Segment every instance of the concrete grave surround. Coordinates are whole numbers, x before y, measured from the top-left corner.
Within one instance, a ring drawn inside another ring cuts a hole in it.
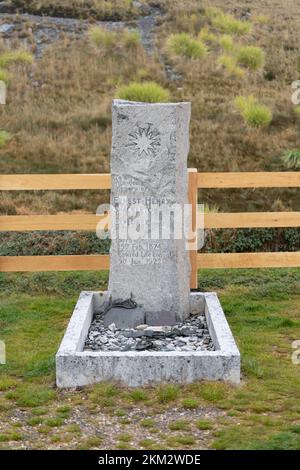
[[[187,163],[189,144],[190,103],[181,103],[151,104],[114,100],[112,109],[113,129],[111,163],[112,182],[111,195],[111,205],[119,210],[123,197],[127,198],[129,208],[137,201],[151,211],[151,208],[164,205],[169,207],[175,203],[182,208],[188,203],[188,186]],[[189,289],[190,267],[189,252],[185,248],[186,239],[148,239],[124,240],[120,235],[112,241],[110,256],[110,270],[108,292],[115,298],[129,298],[132,293],[135,300],[147,313],[150,320],[152,310],[156,318],[156,312],[163,311],[173,315],[173,319],[182,320],[189,315]],[[149,222],[145,231],[151,226]]]
[[[56,357],[56,378],[57,386],[61,388],[69,388],[87,385],[103,381],[115,381],[127,386],[134,387],[157,384],[162,382],[189,383],[200,380],[224,380],[237,384],[240,380],[240,355],[218,299],[216,293],[190,293],[191,312],[195,314],[205,312],[209,330],[215,346],[215,351],[183,352],[174,351],[168,352],[133,351],[125,352],[83,351],[85,341],[94,313],[100,311],[104,301],[107,297],[107,293],[91,292],[82,292],[75,308],[68,327]]]

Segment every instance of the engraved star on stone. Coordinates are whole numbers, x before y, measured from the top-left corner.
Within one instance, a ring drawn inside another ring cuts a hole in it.
[[[137,127],[137,130],[129,135],[129,142],[128,147],[131,147],[133,151],[137,153],[140,158],[143,155],[150,157],[154,157],[156,151],[160,147],[161,143],[160,136],[159,132],[155,129],[154,130],[151,124],[146,127]]]

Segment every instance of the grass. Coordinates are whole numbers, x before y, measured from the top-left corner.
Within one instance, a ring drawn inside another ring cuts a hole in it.
[[[123,20],[135,18],[141,13],[131,0],[75,0],[8,0],[11,6],[20,11],[39,15],[62,16],[88,19],[93,18],[99,20]]]
[[[298,314],[300,297],[300,269],[257,269],[251,270],[204,270],[199,272],[199,289],[206,291],[217,291],[241,352],[243,381],[239,388],[222,383],[199,382],[182,387],[170,384],[154,388],[128,390],[112,383],[104,383],[74,391],[60,391],[54,388],[55,368],[51,359],[55,354],[79,292],[98,283],[94,273],[45,273],[42,279],[36,275],[2,274],[1,279],[1,307],[0,318],[1,338],[7,345],[7,364],[0,366],[0,434],[4,448],[16,448],[18,444],[16,437],[21,436],[25,448],[150,448],[192,448],[249,449],[299,448],[300,423],[299,419],[300,405],[298,392],[300,384],[298,366],[291,362],[292,342],[300,338],[300,323]],[[10,424],[15,413],[19,413],[17,430]],[[71,284],[66,296],[63,285]],[[101,436],[99,436],[99,423],[101,419]]]
[[[180,390],[178,386],[171,384],[161,385],[157,390],[157,396],[160,403],[165,403],[175,401],[178,397],[180,393]]]
[[[196,409],[198,407],[199,403],[197,399],[193,398],[186,398],[184,399],[183,399],[181,404],[184,409]]]
[[[211,421],[206,419],[201,419],[196,422],[196,427],[200,430],[209,430],[213,428],[213,425]]]
[[[7,142],[11,139],[11,134],[3,130],[0,130],[0,148],[5,146]]]
[[[198,35],[198,37],[200,40],[202,42],[210,44],[213,44],[217,42],[217,36],[211,31],[210,31],[208,27],[203,27],[200,31]]]
[[[214,27],[222,32],[230,34],[243,35],[247,34],[251,31],[252,27],[251,23],[245,21],[241,21],[237,19],[231,14],[226,14],[220,10],[214,9],[215,10],[207,10],[208,16],[210,16],[211,22]]]
[[[108,48],[117,44],[118,38],[118,34],[114,31],[110,31],[103,28],[102,27],[94,26],[89,31],[89,35],[91,40],[97,47],[101,46],[107,48]]]
[[[300,168],[300,150],[298,149],[292,149],[294,150],[287,151],[283,156],[283,161],[286,167],[290,169],[296,170]]]
[[[126,49],[131,50],[137,49],[140,44],[140,35],[138,31],[134,31],[126,30],[117,32],[115,31],[110,31],[102,27],[96,26],[91,27],[88,33],[90,39],[95,46],[110,50],[114,47],[119,47],[124,46]]]
[[[0,68],[4,69],[8,67],[13,64],[32,64],[33,62],[33,58],[32,54],[25,50],[10,50],[5,52],[0,55]]]
[[[137,402],[142,401],[146,401],[148,398],[147,394],[144,390],[140,389],[135,389],[137,390],[133,390],[130,394],[130,398],[134,401]]]
[[[238,78],[242,78],[246,75],[243,69],[237,65],[237,61],[236,57],[233,56],[228,54],[223,54],[218,58],[218,63],[223,67],[224,67],[229,75],[230,76]]]
[[[172,431],[185,431],[190,429],[190,424],[188,421],[184,420],[176,420],[178,421],[174,421],[169,424],[169,429]]]
[[[151,428],[155,427],[156,423],[155,420],[148,418],[146,418],[140,421],[140,425],[145,428]]]
[[[298,116],[285,92],[298,74],[297,67],[299,52],[299,10],[293,3],[288,6],[282,0],[270,9],[270,0],[255,1],[252,5],[252,17],[267,11],[269,22],[263,26],[254,24],[252,34],[242,38],[229,33],[241,47],[250,45],[261,48],[266,53],[263,73],[251,73],[249,69],[234,63],[220,52],[219,39],[225,33],[213,27],[208,17],[204,15],[197,0],[185,2],[161,0],[166,14],[158,17],[155,33],[153,54],[147,54],[133,35],[134,47],[129,49],[124,43],[122,31],[118,32],[116,45],[108,49],[95,46],[88,35],[83,32],[74,38],[65,36],[58,42],[46,48],[42,58],[34,60],[34,66],[12,63],[7,70],[9,77],[7,104],[1,108],[0,127],[13,136],[0,151],[0,174],[33,173],[108,173],[110,169],[111,137],[111,100],[116,97],[116,91],[124,84],[154,82],[170,92],[171,101],[192,101],[191,140],[188,165],[203,171],[282,171],[286,168],[281,157],[286,151],[298,147]],[[32,191],[5,192],[0,204],[1,213],[7,215],[94,212],[99,203],[108,201],[108,191],[45,191],[36,196]],[[224,212],[271,211],[275,200],[280,199],[287,209],[297,210],[300,201],[299,190],[291,189],[263,189],[251,190],[226,190],[226,199],[222,191],[206,190],[199,195],[204,203],[215,204]],[[237,118],[231,103],[240,94],[266,97],[267,103],[272,103],[273,120],[271,132],[259,133],[259,137],[253,133],[244,132],[244,121]],[[174,34],[183,33],[197,41],[201,30],[209,51],[204,60],[193,60],[180,56],[166,58],[165,49],[167,38]],[[239,19],[249,6],[245,0],[224,5],[221,0],[205,1],[203,9],[209,4]],[[31,22],[23,22],[17,25],[22,36],[29,37]],[[110,2],[115,14],[122,11],[125,2]],[[73,250],[84,248],[84,241],[77,233]],[[11,42],[12,51],[22,49],[21,39]],[[63,246],[49,237],[49,243],[62,252]],[[11,50],[0,43],[0,56]],[[44,8],[49,8],[50,0],[42,0],[38,3]],[[70,2],[55,0],[56,5],[65,8]],[[225,65],[218,67],[218,60],[225,60]],[[79,16],[78,2],[73,14]],[[23,4],[33,9],[33,2]],[[32,46],[31,53],[37,47],[34,40]],[[136,30],[137,24],[133,21],[131,27]]]
[[[200,39],[196,39],[189,35],[185,33],[178,33],[170,36],[167,40],[166,44],[166,48],[169,54],[174,54],[185,58],[192,59],[203,59],[207,54],[207,47]]]
[[[10,79],[10,77],[8,71],[4,69],[0,69],[0,81],[2,81],[6,84],[8,84]]]
[[[239,63],[240,64],[248,68],[253,71],[259,70],[260,69],[264,66],[265,62],[265,54],[263,50],[259,47],[253,46],[243,46],[245,47],[240,47],[237,54],[237,59]]]
[[[269,23],[269,17],[267,15],[261,14],[256,14],[252,19],[252,21],[253,23],[261,25],[265,25]]]
[[[268,127],[272,120],[272,113],[270,109],[266,106],[261,104],[252,96],[246,97],[240,96],[235,99],[235,106],[242,116],[245,122],[249,127],[254,128],[259,128]]]
[[[219,40],[219,42],[221,46],[226,52],[230,52],[234,50],[234,41],[232,36],[228,34],[224,35],[222,35]]]
[[[141,83],[133,82],[128,85],[124,85],[119,88],[117,93],[119,98],[125,100],[143,102],[151,103],[162,102],[167,102],[170,97],[169,91],[165,89],[158,84],[154,82],[147,82]]]

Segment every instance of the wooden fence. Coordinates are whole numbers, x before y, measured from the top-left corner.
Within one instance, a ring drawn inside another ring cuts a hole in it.
[[[193,208],[193,226],[195,230],[198,189],[255,188],[294,187],[300,188],[300,172],[291,172],[211,173],[198,173],[196,169],[189,169],[189,198]],[[199,253],[191,250],[191,288],[197,288],[197,268],[251,268],[274,267],[300,267],[300,252],[248,253]],[[0,175],[0,191],[46,190],[106,190],[111,188],[111,174],[58,174],[48,175]],[[92,270],[109,269],[109,255],[66,255],[64,256],[10,256],[0,257],[0,272]],[[60,215],[0,216],[0,231],[71,230],[95,231],[97,223],[101,217],[93,214],[66,214]],[[254,213],[210,213],[204,214],[204,228],[246,228],[269,227],[300,227],[300,212],[256,212]]]

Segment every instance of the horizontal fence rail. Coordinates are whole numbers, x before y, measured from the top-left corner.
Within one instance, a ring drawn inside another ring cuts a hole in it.
[[[109,255],[57,255],[53,256],[8,256],[0,257],[1,272],[15,272],[68,271],[77,270],[88,271],[109,270]],[[290,267],[300,267],[300,252],[276,252],[273,253],[198,253],[197,258],[197,268],[213,269],[222,268],[230,269],[235,268],[267,268]]]
[[[111,189],[111,174],[28,174],[26,175],[0,175],[0,190],[7,191],[32,190],[88,190]],[[197,173],[197,187],[202,189],[251,188],[267,188],[300,187],[300,172],[245,172],[225,173]]]
[[[60,214],[56,215],[42,215],[20,216],[0,216],[0,227],[1,231],[60,231],[95,231],[97,224],[103,219],[104,215],[84,214]],[[259,213],[204,213],[204,229],[239,228],[256,228],[271,227],[275,228],[290,227],[300,227],[300,212],[263,212]]]
[[[198,189],[269,188],[300,188],[300,172],[274,172],[198,173],[196,169],[189,169],[189,200],[193,208],[193,216],[192,223],[195,230],[197,197]],[[109,190],[111,186],[111,174],[52,174],[32,175],[0,175],[0,191],[89,190]],[[192,288],[197,287],[197,268],[252,268],[275,267],[300,267],[300,252],[248,253],[198,253],[193,250],[190,254],[192,271],[190,284]],[[8,256],[0,257],[0,271],[6,272],[61,271],[84,270],[109,270],[109,255],[62,255],[60,256]],[[56,231],[61,230],[84,231],[95,231],[97,224],[104,216],[91,214],[76,214],[0,216],[0,231]],[[266,227],[271,228],[300,227],[300,212],[252,212],[248,213],[204,213],[204,228],[209,229],[261,228]]]

